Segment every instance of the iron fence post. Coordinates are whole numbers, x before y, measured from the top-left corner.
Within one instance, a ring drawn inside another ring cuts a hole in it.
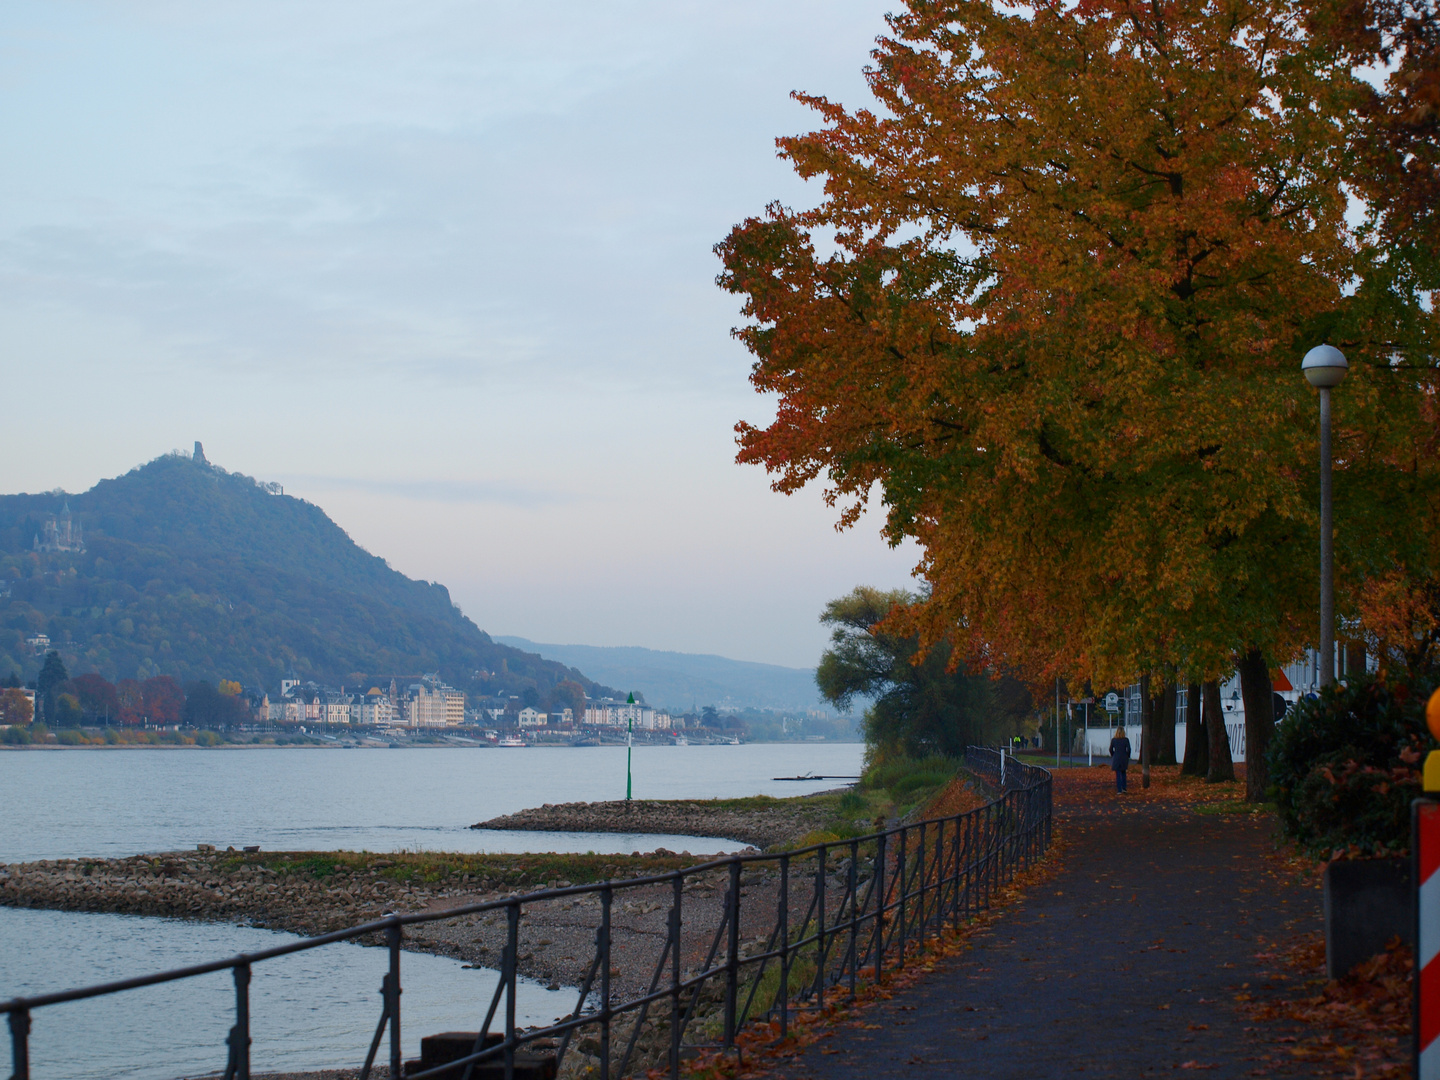
[[[919,943],[923,946],[926,924],[927,887],[929,866],[926,856],[927,825],[922,821],[919,825],[919,830],[916,874],[919,885],[916,922],[917,936]]]
[[[1024,791],[1016,791],[1011,807],[1012,823],[1012,852],[1009,862],[1009,872],[1007,876],[1007,883],[1013,880],[1018,870],[1025,869],[1024,853],[1023,814]]]
[[[732,859],[729,865],[729,892],[727,898],[729,929],[726,965],[726,983],[724,1007],[724,1046],[728,1050],[734,1046],[738,984],[740,932],[739,920],[740,914],[740,897],[741,865],[738,859]]]
[[[885,907],[885,873],[887,838],[883,832],[878,835],[874,870],[875,882],[876,909],[874,916],[874,979],[878,985],[883,969],[883,953],[884,949],[883,930],[883,923]]]
[[[859,899],[857,873],[858,849],[858,840],[851,839],[847,883],[850,899],[850,908],[849,959],[850,963],[849,982],[849,995],[852,1000],[856,995],[857,971],[859,963],[859,945],[858,941],[859,923]]]
[[[386,936],[389,953],[388,987],[389,999],[387,1006],[390,1018],[389,1046],[390,1076],[396,1078],[400,1077],[403,1064],[402,1057],[400,1013],[400,999],[401,991],[400,972],[402,929],[397,916],[392,916],[391,924],[386,928]]]
[[[943,932],[947,883],[945,871],[946,862],[944,841],[945,837],[945,820],[941,819],[937,824],[937,833],[935,843],[935,872],[936,876],[934,909],[935,935],[939,935]]]
[[[238,1080],[250,1080],[250,1043],[249,988],[251,969],[249,963],[239,963],[233,969],[233,975],[236,999],[236,1021],[227,1040],[229,1044],[232,1070],[227,1070]]]
[[[960,870],[962,875],[961,896],[958,901],[959,907],[956,918],[957,929],[963,918],[969,918],[973,873],[973,834],[975,813],[971,810],[964,819],[963,838],[961,858],[962,862]]]
[[[897,966],[903,970],[905,963],[907,921],[906,910],[908,899],[907,847],[908,827],[902,827],[899,833],[899,848],[897,856],[897,867],[899,891],[898,916],[898,945]]]
[[[987,910],[989,898],[989,878],[991,871],[991,824],[993,804],[987,804],[982,810],[979,841],[980,861],[976,898],[976,912]]]
[[[601,1030],[600,1049],[600,1080],[609,1080],[610,1069],[611,939],[611,910],[613,899],[613,890],[608,880],[601,889],[601,927],[599,945],[601,960],[601,1008],[599,1013]]]
[[[671,959],[671,1054],[670,1069],[672,1080],[679,1080],[681,1033],[681,1019],[680,986],[682,974],[681,957],[681,936],[682,926],[681,907],[683,895],[683,872],[676,871],[673,881],[673,897],[669,928],[673,944]]]
[[[966,817],[962,816],[956,818],[952,841],[953,854],[952,915],[952,925],[958,930],[960,923],[959,913],[960,909],[963,865],[962,864],[962,846],[961,839]]]
[[[820,1008],[824,1007],[824,999],[827,955],[826,916],[826,873],[827,849],[823,844],[818,848],[815,885],[817,901],[818,934],[817,939],[817,969],[815,979],[815,989],[818,994]]]
[[[781,1033],[782,1039],[788,1035],[788,1012],[790,957],[788,919],[789,913],[788,881],[789,875],[789,854],[782,854],[780,858],[780,875],[778,907],[780,950],[780,976],[778,993],[779,997]]]
[[[28,1049],[28,1039],[31,1027],[31,1017],[28,1009],[20,1008],[9,1013],[8,1020],[12,1042],[13,1080],[30,1080]]]
[[[504,978],[506,982],[505,1043],[504,1066],[505,1080],[513,1080],[515,1059],[516,1013],[518,982],[518,930],[521,912],[519,901],[507,905],[507,943]]]

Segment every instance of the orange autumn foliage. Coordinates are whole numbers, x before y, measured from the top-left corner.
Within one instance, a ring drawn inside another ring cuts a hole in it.
[[[911,1],[877,45],[868,78],[878,109],[848,110],[822,97],[798,95],[824,119],[823,129],[779,142],[801,176],[824,181],[824,201],[808,212],[778,206],[737,226],[720,246],[723,286],[744,297],[748,323],[735,332],[754,355],[753,386],[779,399],[769,426],[739,425],[739,461],[765,465],[782,493],[823,478],[842,527],[853,525],[878,486],[888,540],[917,539],[928,598],[890,618],[890,627],[1039,681],[1061,674],[1111,685],[1161,668],[1212,678],[1253,647],[1280,663],[1314,636],[1318,536],[1315,396],[1297,371],[1304,349],[1327,338],[1348,351],[1353,372],[1336,404],[1337,492],[1354,497],[1339,520],[1343,600],[1370,574],[1423,565],[1431,554],[1399,522],[1440,505],[1433,451],[1437,432],[1429,367],[1394,362],[1418,341],[1428,349],[1436,320],[1413,283],[1373,272],[1378,252],[1347,221],[1346,179],[1365,90],[1343,55],[1306,31],[1303,4],[1271,2],[1043,3],[1024,13],[988,3]]]

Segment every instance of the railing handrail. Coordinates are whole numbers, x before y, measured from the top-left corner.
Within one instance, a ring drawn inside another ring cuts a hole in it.
[[[505,909],[513,914],[510,921],[518,920],[521,907],[572,896],[601,893],[607,926],[610,897],[616,891],[669,883],[675,888],[677,920],[679,894],[684,878],[725,870],[729,873],[731,891],[736,891],[741,868],[748,864],[778,862],[785,875],[792,861],[817,857],[817,871],[823,871],[827,854],[838,848],[850,850],[849,887],[840,899],[838,915],[843,917],[847,901],[851,908],[846,926],[826,930],[823,888],[817,893],[822,905],[815,935],[803,936],[811,917],[806,914],[798,941],[783,940],[777,950],[774,931],[765,950],[740,958],[735,949],[739,933],[732,926],[730,954],[723,961],[712,953],[703,970],[681,979],[677,968],[672,985],[614,1005],[608,999],[608,958],[603,970],[600,1010],[583,1014],[580,1009],[593,991],[588,978],[575,1012],[554,1024],[519,1035],[510,1021],[502,1044],[480,1048],[466,1060],[476,1062],[505,1053],[509,1062],[515,1048],[537,1038],[570,1033],[580,1026],[598,1022],[608,1028],[610,1017],[632,1009],[648,1009],[650,1004],[668,996],[678,1002],[681,993],[695,993],[708,980],[725,974],[728,984],[726,1034],[728,1046],[736,1019],[734,997],[737,972],[745,965],[777,959],[788,973],[788,956],[814,944],[821,952],[817,988],[828,959],[825,938],[843,936],[848,926],[852,993],[861,958],[858,936],[862,924],[872,924],[873,943],[864,950],[876,949],[876,971],[886,950],[884,921],[899,910],[900,963],[907,947],[905,919],[907,906],[916,896],[909,892],[915,875],[905,855],[907,836],[918,832],[921,839],[917,846],[921,933],[926,919],[926,890],[943,890],[945,883],[938,868],[933,886],[925,875],[925,830],[934,828],[943,839],[945,827],[955,825],[954,887],[958,890],[961,872],[959,839],[963,825],[968,838],[972,819],[994,833],[963,870],[969,875],[993,873],[1019,836],[1005,831],[1003,810],[1013,797],[1046,789],[1041,820],[1026,823],[1022,844],[1031,839],[1030,831],[1040,827],[1041,836],[1018,856],[1023,862],[1049,845],[1051,802],[1047,792],[1052,778],[1047,770],[1011,759],[1002,764],[1003,749],[967,747],[965,764],[1000,787],[1000,794],[985,804],[960,813],[895,825],[863,836],[818,843],[785,852],[735,854],[660,873],[538,890],[440,910],[405,914],[393,913],[358,925],[257,951],[132,978],[38,995],[15,997],[0,1003],[0,1013],[9,1014],[17,1078],[28,1074],[29,1013],[36,1009],[181,980],[228,969],[236,973],[238,1012],[243,1018],[232,1031],[232,1064],[226,1075],[248,1077],[248,970],[258,962],[381,933],[390,945],[392,974],[386,976],[386,1006],[367,1061],[367,1070],[394,1007],[391,1061],[398,1062],[398,993],[392,993],[391,980],[398,987],[398,956],[403,927]],[[876,860],[861,913],[861,897],[854,864],[862,848],[874,845]],[[898,837],[898,881],[885,882],[888,840]],[[516,977],[514,957],[507,955],[501,963],[505,969],[491,1006],[492,1018],[502,990]],[[733,911],[728,899],[715,944],[731,918],[738,919],[738,894]],[[987,877],[984,888],[987,905],[990,888]],[[944,862],[947,854],[937,851],[934,857]],[[235,1048],[243,1036],[244,1050]],[[953,896],[958,911],[959,892]],[[786,1007],[782,1002],[782,1029]]]

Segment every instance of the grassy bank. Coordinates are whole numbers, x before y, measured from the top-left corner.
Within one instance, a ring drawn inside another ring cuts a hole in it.
[[[851,789],[844,792],[806,797],[808,803],[824,805],[829,812],[828,820],[799,840],[796,847],[858,837],[908,818],[959,813],[983,801],[976,787],[963,772],[960,761],[940,756],[924,758],[891,757],[867,767],[860,781]]]

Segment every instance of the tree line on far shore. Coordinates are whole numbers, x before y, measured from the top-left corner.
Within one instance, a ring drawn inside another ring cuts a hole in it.
[[[57,651],[48,653],[32,688],[35,693],[33,712],[27,696],[21,693],[20,675],[13,673],[0,684],[0,725],[43,723],[50,728],[72,728],[81,726],[170,727],[181,724],[200,729],[227,730],[240,724],[250,716],[238,682],[221,680],[218,685],[202,679],[183,684],[166,674],[142,680],[130,678],[113,683],[98,674],[89,673],[71,677]]]

